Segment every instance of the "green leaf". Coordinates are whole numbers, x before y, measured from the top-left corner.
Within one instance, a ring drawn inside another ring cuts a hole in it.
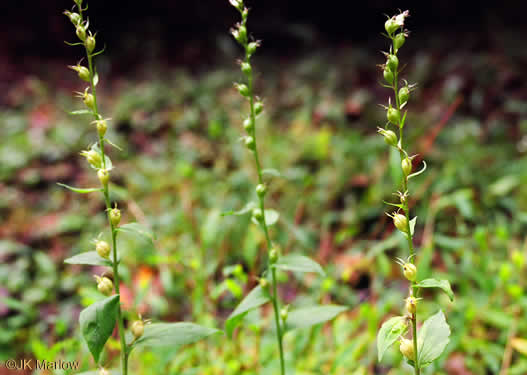
[[[79,319],[81,331],[90,351],[94,358],[95,362],[98,362],[100,354],[106,342],[113,332],[116,322],[119,305],[119,295],[113,295],[89,306],[80,313]]]
[[[193,323],[181,322],[176,323],[158,323],[145,325],[144,334],[132,344],[131,350],[135,347],[151,347],[149,348],[163,347],[178,348],[185,345],[191,344],[221,331],[213,328],[204,327]]]
[[[129,223],[122,225],[117,228],[117,231],[131,234],[136,235],[143,239],[153,246],[154,244],[155,237],[153,233],[138,223],[134,222],[135,223]]]
[[[450,299],[452,302],[454,299],[454,294],[451,288],[450,284],[448,280],[426,279],[425,279],[416,284],[415,286],[423,288],[438,288],[444,291]]]
[[[95,251],[90,251],[88,252],[84,252],[71,257],[64,260],[64,263],[71,264],[94,265],[107,266],[112,266],[112,262],[110,260],[103,258]]]
[[[264,169],[261,171],[262,175],[269,175],[275,177],[281,177],[281,175],[279,171],[275,169],[269,168],[268,169]]]
[[[410,228],[410,232],[412,236],[414,235],[416,222],[417,218],[417,216],[415,217],[409,221]],[[408,236],[407,233],[401,232],[406,238]]]
[[[97,85],[99,81],[99,78],[98,73],[95,73],[93,78],[93,82],[94,86],[98,86]]]
[[[300,328],[304,328],[329,321],[336,317],[340,313],[348,309],[347,307],[335,305],[327,305],[323,306],[313,306],[290,311],[287,318],[285,330],[288,331]]]
[[[278,220],[280,215],[276,210],[268,209],[264,210],[265,215],[265,219],[267,226],[271,226],[275,224]],[[253,216],[252,218],[252,222],[256,224],[260,224]]]
[[[221,213],[221,216],[228,216],[233,215],[240,216],[246,214],[250,212],[257,206],[255,202],[249,202],[241,209],[237,211],[226,211]]]
[[[417,359],[419,367],[425,367],[441,355],[449,341],[450,332],[450,328],[445,319],[444,313],[440,310],[438,313],[427,319],[419,330],[418,339],[418,354]]]
[[[289,271],[302,272],[312,272],[317,273],[324,277],[325,273],[321,266],[316,262],[308,257],[304,256],[300,254],[289,254],[284,256],[279,257],[278,261],[272,266],[278,269]]]
[[[61,183],[57,183],[57,185],[68,189],[74,192],[83,194],[95,192],[100,192],[104,190],[101,188],[77,188]]]
[[[225,323],[225,329],[228,337],[232,337],[232,334],[235,328],[241,321],[248,312],[270,301],[270,298],[268,294],[262,287],[258,285],[243,299],[237,307],[230,315],[227,319]]]
[[[79,110],[68,112],[70,115],[93,115],[93,112],[89,110],[85,109],[80,109],[82,110]]]
[[[378,361],[380,362],[385,353],[387,349],[395,343],[399,338],[401,336],[405,334],[408,328],[405,317],[401,316],[397,316],[389,319],[383,323],[377,335],[377,341]]]

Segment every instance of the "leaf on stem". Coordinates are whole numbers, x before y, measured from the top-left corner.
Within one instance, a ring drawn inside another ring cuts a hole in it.
[[[243,208],[237,211],[226,211],[221,213],[221,216],[229,216],[234,215],[239,216],[252,212],[253,209],[257,207],[256,203],[254,202],[248,202]]]
[[[416,284],[415,286],[422,288],[438,288],[444,291],[450,299],[452,302],[454,299],[454,294],[451,288],[450,284],[448,280],[426,279],[425,279]]]
[[[418,353],[417,357],[418,365],[421,368],[427,366],[441,355],[449,341],[450,332],[450,328],[445,319],[444,313],[440,310],[438,313],[427,319],[419,330],[418,339]]]
[[[113,266],[111,261],[100,256],[98,254],[96,251],[90,251],[88,252],[84,252],[71,257],[64,260],[64,263],[71,264],[92,265],[105,266]]]
[[[106,342],[113,332],[116,323],[118,308],[119,310],[119,295],[114,295],[97,302],[96,302],[89,306],[80,313],[79,321],[82,334],[95,361],[98,362],[100,354],[103,349]]]
[[[220,330],[212,328],[205,327],[197,324],[184,322],[179,322],[177,323],[156,323],[146,325],[142,336],[133,343],[129,350],[131,350],[136,347],[147,347],[151,348],[162,347],[178,348],[190,344],[194,343],[211,335],[222,332]]]
[[[82,110],[77,110],[69,112],[67,112],[71,115],[93,115],[93,112],[89,110],[85,109],[80,109]]]
[[[333,319],[342,312],[348,309],[346,306],[330,305],[323,306],[310,306],[310,307],[293,310],[288,313],[287,319],[285,325],[285,332],[287,332],[296,329],[309,327],[318,324],[324,323]]]
[[[262,175],[268,175],[274,177],[282,177],[281,173],[277,170],[272,168],[266,168],[268,169],[264,169],[261,171]]]
[[[65,188],[77,193],[84,194],[95,192],[100,192],[104,190],[101,188],[78,188],[74,187],[61,183],[57,183],[57,185],[58,185]]]
[[[119,226],[116,231],[135,235],[142,239],[146,241],[149,245],[154,246],[155,235],[149,230],[143,226],[138,223],[134,222],[135,223],[129,223]]]
[[[411,235],[413,236],[415,231],[415,227],[417,218],[417,216],[415,217],[409,221],[410,231]],[[408,236],[408,234],[404,232],[400,232],[406,237]]]
[[[274,264],[272,266],[278,269],[289,271],[300,272],[312,272],[317,273],[324,277],[325,273],[321,266],[316,262],[308,257],[300,254],[289,254],[284,256],[279,257],[278,261]]]
[[[280,216],[279,212],[275,210],[271,209],[265,209],[264,211],[264,215],[266,224],[268,227],[273,225],[277,223]],[[251,219],[253,223],[258,225],[260,224],[256,218],[252,217],[252,219]]]
[[[248,312],[256,308],[261,306],[270,301],[270,297],[267,291],[263,289],[259,284],[245,297],[227,319],[225,323],[225,329],[228,337],[232,337],[232,334],[237,325],[238,325]]]
[[[380,362],[385,353],[387,349],[391,346],[403,335],[407,332],[408,326],[405,317],[401,316],[397,316],[389,319],[383,323],[377,335],[377,341],[378,361]]]

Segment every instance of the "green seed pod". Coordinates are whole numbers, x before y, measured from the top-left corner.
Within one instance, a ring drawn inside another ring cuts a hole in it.
[[[81,79],[86,82],[90,82],[91,77],[89,69],[79,64],[74,66],[69,66],[69,68],[77,72],[80,79]]]
[[[245,138],[245,142],[246,146],[249,150],[254,151],[256,147],[256,144],[254,138],[251,136],[249,136]]]
[[[397,213],[393,215],[393,220],[395,227],[399,230],[404,233],[408,233],[408,222],[406,216]]]
[[[260,197],[264,197],[266,195],[267,191],[267,187],[263,184],[258,184],[255,189],[258,196]]]
[[[254,105],[255,116],[256,115],[258,115],[262,113],[263,109],[263,103],[261,101],[257,101]]]
[[[259,43],[257,42],[252,42],[247,45],[247,52],[250,56],[251,55],[255,53],[257,48],[259,47]]]
[[[259,281],[259,285],[264,289],[266,289],[268,287],[268,283],[267,279],[263,278],[259,278],[258,281]]]
[[[405,42],[406,37],[404,33],[400,32],[402,33],[397,34],[394,39],[394,49],[396,53],[401,47],[402,47]]]
[[[94,121],[95,124],[97,129],[98,134],[102,139],[105,135],[107,130],[107,121],[103,119],[99,120]]]
[[[396,55],[392,54],[390,54],[387,59],[386,66],[393,72],[397,72],[399,61]]]
[[[393,84],[394,80],[394,75],[392,71],[387,67],[385,67],[385,68],[383,71],[383,76],[386,82],[390,84],[390,85]]]
[[[284,321],[286,321],[288,316],[288,314],[289,306],[284,306],[280,311],[280,318]]]
[[[391,146],[396,147],[398,146],[398,138],[394,131],[379,128],[378,132],[383,136],[386,143]]]
[[[79,24],[76,28],[76,34],[80,40],[84,42],[86,39],[86,29],[83,25]]]
[[[417,269],[415,265],[411,263],[405,263],[403,266],[403,273],[406,279],[412,282],[413,282],[416,280],[417,274]]]
[[[243,125],[245,130],[250,134],[251,134],[254,128],[254,122],[253,122],[251,117],[249,117],[245,119]]]
[[[247,39],[247,30],[245,26],[241,25],[240,25],[238,29],[238,32],[236,40],[240,43],[242,44],[246,43]]]
[[[105,241],[100,240],[102,241],[97,241],[95,245],[97,254],[103,258],[104,258],[108,259],[111,251],[110,245]]]
[[[405,300],[406,304],[406,309],[408,313],[412,315],[416,313],[417,305],[417,300],[415,297],[411,296]]]
[[[73,25],[77,26],[82,20],[80,14],[73,12],[65,11],[64,13],[70,20],[73,24]]]
[[[409,157],[405,157],[401,162],[401,166],[404,176],[406,177],[410,175],[412,171],[412,162]]]
[[[248,76],[252,73],[252,68],[250,64],[246,62],[243,62],[241,65],[241,69],[244,74]]]
[[[135,339],[137,339],[141,337],[144,333],[144,324],[142,320],[137,320],[133,322],[131,326],[131,331]]]
[[[263,213],[261,209],[257,208],[254,208],[252,212],[253,217],[259,222],[261,222],[263,219]]]
[[[250,93],[248,86],[244,84],[236,84],[235,86],[239,92],[242,96],[247,97],[251,94]]]
[[[401,121],[400,111],[397,109],[393,107],[389,107],[387,111],[387,118],[389,122],[395,125],[399,125]]]
[[[400,342],[400,350],[403,355],[404,356],[408,359],[414,361],[415,357],[414,346],[412,341],[408,339],[402,338]]]
[[[96,277],[97,279],[97,289],[103,294],[107,296],[111,295],[113,291],[113,283],[109,278],[105,277]]]
[[[97,175],[99,180],[103,186],[107,186],[108,184],[110,175],[108,170],[106,169],[100,169],[97,171]]]
[[[109,214],[110,220],[113,226],[115,227],[119,225],[121,218],[121,213],[119,209],[115,207],[109,211]]]
[[[92,53],[95,48],[96,44],[96,41],[94,36],[90,35],[86,38],[85,42],[85,46],[88,52],[88,53]]]
[[[396,23],[394,18],[389,18],[385,23],[385,29],[389,35],[392,35],[399,27],[400,26]]]
[[[408,101],[410,92],[408,86],[404,86],[400,88],[398,95],[399,103],[402,105]]]
[[[279,249],[276,247],[274,247],[270,250],[269,255],[269,261],[271,264],[275,264],[277,261],[279,257]]]
[[[94,150],[89,150],[87,151],[82,151],[80,154],[85,157],[89,164],[93,167],[98,169],[101,168],[102,164],[102,158],[99,152],[98,152]]]

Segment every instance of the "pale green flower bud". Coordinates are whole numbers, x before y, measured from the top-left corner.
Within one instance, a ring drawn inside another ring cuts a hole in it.
[[[82,151],[80,154],[85,157],[89,164],[93,167],[97,169],[101,168],[102,164],[102,158],[99,152],[98,152],[94,150],[88,150],[86,151]]]
[[[400,342],[400,347],[399,347],[402,354],[408,359],[413,361],[415,358],[414,346],[412,340],[402,338]]]
[[[406,279],[412,282],[413,282],[416,280],[417,274],[417,269],[415,265],[411,263],[406,263],[404,264],[403,265],[403,273]]]
[[[412,162],[410,158],[406,157],[401,161],[401,166],[404,176],[406,177],[410,175],[412,171]]]
[[[248,149],[252,151],[253,151],[256,149],[256,145],[255,140],[252,136],[247,136],[245,139],[245,144]]]
[[[112,209],[110,209],[109,214],[110,220],[113,226],[115,227],[119,225],[121,218],[121,214],[120,210],[116,207]]]
[[[141,320],[137,320],[133,322],[131,326],[131,331],[135,339],[137,339],[141,337],[144,333],[144,322]]]
[[[381,128],[378,128],[378,132],[382,135],[383,135],[385,142],[389,145],[393,147],[397,147],[398,145],[398,139],[397,135],[393,131]]]
[[[258,184],[255,189],[258,196],[260,197],[264,197],[266,195],[267,191],[267,187],[263,184]]]
[[[389,107],[387,111],[387,118],[389,122],[395,125],[399,125],[401,121],[401,117],[400,112],[399,110],[393,107]]]
[[[409,296],[405,301],[405,306],[408,313],[412,315],[416,313],[417,307],[417,300],[415,297],[411,296]]]
[[[86,39],[86,28],[82,24],[78,24],[76,28],[76,34],[80,40],[84,42]]]
[[[97,284],[97,289],[103,294],[107,296],[111,295],[113,291],[113,284],[112,280],[106,277],[100,277],[96,276]]]
[[[91,53],[92,53],[95,48],[96,45],[96,41],[94,36],[90,35],[86,38],[85,43],[85,45],[88,52]]]
[[[104,258],[108,259],[111,251],[110,245],[105,241],[99,240],[101,241],[97,241],[95,245],[97,254],[103,258]]]
[[[106,169],[100,169],[97,171],[97,175],[99,180],[103,186],[107,186],[108,184],[110,175],[108,170]]]

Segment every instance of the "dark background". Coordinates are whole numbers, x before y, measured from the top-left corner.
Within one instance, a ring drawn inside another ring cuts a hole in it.
[[[250,19],[252,32],[268,43],[267,53],[290,51],[308,47],[313,44],[363,43],[372,38],[378,40],[379,26],[385,14],[394,14],[399,9],[410,9],[412,16],[408,24],[413,32],[422,36],[429,36],[451,34],[453,38],[468,34],[476,36],[483,44],[491,33],[504,29],[518,32],[518,38],[525,38],[527,5],[525,1],[360,1],[251,0],[246,2],[254,11]],[[203,49],[210,52],[210,48],[217,46],[217,35],[223,35],[239,17],[227,0],[185,1],[164,0],[144,1],[115,1],[91,0],[88,15],[94,15],[94,29],[102,31],[99,40],[111,45],[110,53],[119,54],[126,51],[151,48],[152,42],[162,56],[180,56],[185,48]],[[62,10],[71,8],[72,0],[28,0],[10,1],[2,0],[0,35],[0,53],[15,57],[33,56],[50,57],[69,56],[69,52],[62,44],[63,40],[74,36],[70,24],[62,14]]]

